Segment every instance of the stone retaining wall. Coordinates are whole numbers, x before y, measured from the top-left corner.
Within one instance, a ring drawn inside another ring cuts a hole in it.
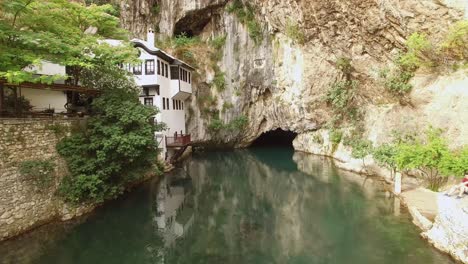
[[[85,120],[73,119],[56,120],[38,119],[0,119],[0,240],[14,236],[37,226],[51,221],[55,219],[67,219],[93,209],[89,207],[69,208],[55,195],[61,179],[66,175],[67,171],[65,162],[59,156],[55,148],[58,141],[69,133],[75,127],[85,124]],[[50,180],[45,184],[34,177],[22,175],[18,170],[24,161],[51,161],[55,169],[46,177]]]

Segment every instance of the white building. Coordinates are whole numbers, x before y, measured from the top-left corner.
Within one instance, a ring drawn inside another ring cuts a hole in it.
[[[167,126],[167,130],[157,133],[156,138],[164,156],[172,156],[176,153],[170,153],[170,150],[177,150],[184,149],[190,141],[190,136],[185,134],[187,134],[185,120],[185,110],[188,105],[185,101],[192,95],[192,72],[194,68],[186,63],[178,59],[155,47],[154,42],[155,37],[154,33],[151,29],[147,35],[147,40],[135,39],[132,40],[133,44],[139,51],[141,63],[136,65],[127,64],[122,67],[133,73],[137,84],[142,88],[140,96],[140,100],[142,104],[154,106],[158,108],[160,112],[155,117],[155,122],[164,122]]]

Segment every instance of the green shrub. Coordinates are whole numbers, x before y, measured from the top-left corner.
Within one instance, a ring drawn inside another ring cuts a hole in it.
[[[222,111],[223,113],[230,109],[231,109],[235,106],[231,103],[229,102],[224,102],[222,107]]]
[[[226,35],[221,35],[216,37],[211,40],[211,45],[217,50],[219,50],[223,48],[226,42]]]
[[[208,126],[208,130],[213,133],[216,133],[222,130],[225,126],[224,122],[218,119],[215,119],[211,121],[211,122]]]
[[[325,97],[325,101],[330,105],[331,105],[333,109],[339,113],[347,113],[348,111],[353,105],[354,100],[356,96],[356,92],[358,84],[358,81],[343,81],[334,83],[328,91]]]
[[[295,41],[299,44],[301,44],[301,45],[305,43],[305,36],[303,31],[298,24],[293,23],[291,20],[289,20],[286,26],[286,28],[285,32],[288,37]]]
[[[225,73],[220,70],[219,67],[215,67],[215,75],[213,80],[213,84],[215,85],[217,90],[220,92],[224,91],[226,87],[225,74]]]
[[[414,72],[405,70],[401,68],[397,68],[394,73],[389,74],[383,72],[381,76],[385,78],[384,83],[385,88],[393,95],[399,98],[403,97],[410,93],[413,87],[409,82],[414,76]]]
[[[19,171],[21,175],[27,179],[30,179],[36,182],[40,187],[45,188],[49,187],[53,181],[54,177],[53,173],[55,164],[50,160],[30,160],[28,161],[24,161],[19,164]]]
[[[228,125],[228,127],[229,129],[234,131],[237,130],[239,131],[244,129],[248,124],[248,119],[245,115],[241,115],[232,120]]]
[[[226,7],[226,12],[235,14],[240,21],[245,25],[246,25],[250,36],[257,44],[261,39],[262,35],[262,31],[261,26],[255,17],[254,10],[251,5],[245,4],[240,0],[234,0],[231,4]]]
[[[468,20],[463,20],[454,24],[451,28],[445,39],[441,45],[441,48],[446,56],[452,57],[456,60],[467,61],[468,59]]]
[[[373,157],[377,162],[380,166],[384,166],[390,170],[393,175],[396,171],[397,167],[395,158],[396,156],[397,150],[395,145],[393,144],[384,144],[374,149],[373,153]]]
[[[373,154],[373,145],[371,141],[358,137],[348,136],[350,137],[345,137],[343,140],[343,144],[352,148],[352,157],[355,158],[362,159],[369,155]]]
[[[348,75],[352,73],[352,69],[351,60],[350,58],[343,57],[339,57],[336,62],[336,66],[339,70],[343,72],[343,74]]]
[[[431,44],[427,38],[426,34],[414,33],[408,38],[406,44],[407,52],[401,56],[400,55],[399,61],[399,65],[409,71],[413,71],[417,69],[422,66],[429,66],[433,65],[430,59],[434,51]]]
[[[333,130],[331,131],[330,132],[330,141],[332,142],[333,148],[334,150],[339,145],[342,140],[343,134],[343,132],[339,130]]]
[[[85,72],[82,79],[84,86],[96,88],[101,91],[101,95],[92,102],[92,110],[94,114],[88,121],[87,129],[83,132],[77,132],[59,142],[57,148],[59,153],[67,162],[70,175],[62,181],[59,192],[67,202],[78,203],[87,201],[98,202],[111,198],[122,192],[127,183],[142,177],[146,170],[151,169],[156,159],[158,146],[154,139],[155,131],[164,129],[163,123],[156,126],[149,120],[158,112],[155,108],[142,105],[138,99],[137,88],[132,78],[128,78],[127,74],[114,66],[104,66]]]

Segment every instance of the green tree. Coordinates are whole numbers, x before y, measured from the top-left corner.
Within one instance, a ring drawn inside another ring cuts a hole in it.
[[[100,40],[107,38],[126,39],[126,32],[119,28],[119,19],[111,14],[116,10],[110,5],[86,5],[65,0],[10,0],[0,2],[0,78],[4,78],[13,83],[20,83],[25,81],[50,82],[60,77],[56,76],[47,78],[35,78],[32,73],[24,71],[25,66],[35,65],[40,66],[41,61],[48,61],[68,66],[75,66],[79,68],[91,68],[102,63],[116,63],[126,61],[136,61],[136,52],[127,41],[121,46],[111,46]]]
[[[413,141],[404,141],[397,144],[397,149],[395,157],[395,161],[398,169],[403,170],[417,170],[428,182],[430,189],[437,190],[445,179],[440,174],[440,169],[444,161],[452,158],[446,142],[441,136],[441,131],[436,129],[430,128],[426,133],[424,139],[417,139]]]
[[[114,66],[104,66],[96,69],[84,71],[82,79],[85,85],[101,90],[101,96],[93,101],[92,107],[93,115],[89,120],[87,129],[63,140],[56,146],[59,152],[67,162],[70,174],[62,183],[60,190],[66,200],[75,203],[86,201],[101,201],[114,197],[122,192],[126,183],[130,182],[142,177],[157,161],[157,145],[154,139],[155,131],[164,129],[163,124],[156,125],[150,120],[158,112],[155,108],[142,105],[139,101],[137,95],[137,88],[132,77],[122,70]]]

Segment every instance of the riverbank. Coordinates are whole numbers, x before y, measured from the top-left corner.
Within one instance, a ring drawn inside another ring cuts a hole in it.
[[[402,192],[399,196],[403,203],[409,210],[413,218],[413,223],[421,229],[421,236],[424,238],[436,248],[451,255],[454,259],[463,263],[468,263],[468,198],[458,199],[444,196],[444,195],[419,187],[422,183],[417,178],[409,177],[402,178]],[[356,159],[352,157],[352,150],[341,143],[334,147],[327,130],[313,133],[319,133],[323,140],[322,142],[313,142],[314,134],[301,134],[295,139],[293,143],[295,150],[316,155],[325,156],[333,158],[335,165],[344,170],[366,175],[377,175],[385,179],[388,183],[393,184],[393,179],[389,170],[378,165],[372,157],[368,156],[363,159]]]

